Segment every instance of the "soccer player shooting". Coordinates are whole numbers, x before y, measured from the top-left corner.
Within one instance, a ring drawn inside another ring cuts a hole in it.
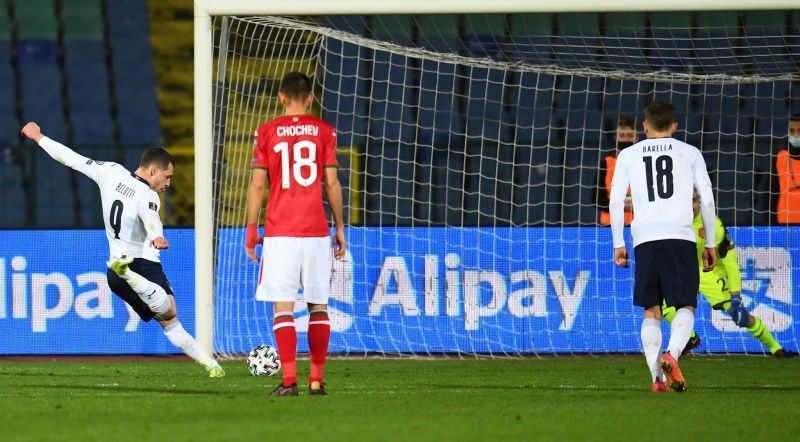
[[[712,271],[716,262],[716,242],[714,226],[715,210],[710,180],[703,157],[696,147],[672,138],[677,126],[674,120],[674,108],[668,102],[653,102],[645,108],[643,126],[647,139],[633,145],[619,154],[611,186],[610,211],[615,264],[628,268],[628,256],[623,234],[625,197],[629,186],[636,216],[630,225],[636,260],[634,283],[634,305],[644,308],[644,317],[641,327],[641,339],[646,360],[652,379],[652,392],[662,392],[671,389],[682,392],[686,390],[686,382],[677,362],[693,330],[699,283],[699,266],[694,233],[692,201],[694,190],[700,196],[699,207],[706,234],[706,246],[702,251],[703,271]],[[660,356],[662,341],[661,323],[663,303],[676,309],[667,352]]]
[[[342,189],[337,175],[336,142],[334,129],[322,120],[306,114],[313,100],[311,78],[299,72],[290,72],[283,77],[278,96],[285,109],[284,115],[262,124],[256,131],[251,181],[248,189],[245,252],[252,261],[259,262],[254,247],[263,241],[262,258],[256,300],[273,302],[273,330],[282,366],[282,381],[270,394],[278,396],[293,396],[298,394],[296,367],[297,336],[293,314],[295,301],[301,288],[309,310],[308,339],[310,357],[309,394],[326,395],[323,373],[326,362],[330,331],[327,309],[332,271],[331,251],[336,259],[344,257],[346,249],[344,231]],[[264,194],[269,184],[264,233],[266,238],[259,237],[258,226]],[[332,249],[328,223],[322,199],[323,191],[331,209],[335,225]]]
[[[741,274],[735,245],[729,236],[727,230],[719,217],[715,217],[715,233],[717,254],[720,263],[711,272],[700,272],[699,292],[707,299],[713,309],[725,311],[737,326],[744,328],[754,337],[767,347],[772,355],[778,358],[792,357],[797,354],[785,350],[773,337],[760,318],[751,314],[744,305],[741,296]],[[698,257],[705,247],[707,236],[701,219],[699,197],[695,192],[693,203],[693,211],[694,215],[693,228],[696,236]],[[701,339],[694,331],[682,353],[687,353],[701,344]],[[664,318],[671,324],[676,314],[675,307],[668,307],[665,303],[662,308]]]
[[[221,377],[226,374],[219,364],[204,351],[178,320],[174,294],[160,263],[160,250],[169,248],[169,243],[165,237],[159,213],[160,201],[158,194],[163,192],[169,187],[174,171],[174,161],[168,152],[161,148],[150,148],[143,153],[139,166],[133,174],[119,164],[92,160],[43,135],[38,124],[29,121],[22,130],[22,134],[35,142],[53,159],[87,176],[97,184],[100,190],[104,223],[110,251],[107,274],[107,281],[112,291],[132,308],[144,322],[148,322],[155,318],[162,327],[168,340],[186,354],[205,367],[210,377]]]

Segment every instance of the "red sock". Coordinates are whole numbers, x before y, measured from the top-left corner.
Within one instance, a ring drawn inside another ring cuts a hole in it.
[[[274,316],[273,329],[280,359],[282,367],[282,384],[287,387],[296,383],[296,367],[297,335],[292,311],[286,311],[284,312],[276,312]]]
[[[330,334],[330,325],[327,311],[323,310],[309,312],[310,316],[308,330],[308,339],[311,365],[310,370],[309,383],[314,381],[323,382],[323,372],[326,361]]]

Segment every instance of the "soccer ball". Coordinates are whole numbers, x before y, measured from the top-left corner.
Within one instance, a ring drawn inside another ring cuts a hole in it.
[[[278,373],[281,368],[280,358],[276,349],[268,345],[258,345],[250,352],[247,361],[249,370],[253,376],[272,376]]]

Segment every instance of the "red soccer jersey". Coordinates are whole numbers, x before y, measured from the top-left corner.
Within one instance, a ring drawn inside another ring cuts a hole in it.
[[[323,237],[329,235],[328,223],[322,200],[322,183],[325,167],[337,166],[335,130],[321,119],[308,115],[278,117],[260,126],[255,133],[255,145],[252,166],[267,169],[270,185],[265,224],[265,236],[312,237]]]

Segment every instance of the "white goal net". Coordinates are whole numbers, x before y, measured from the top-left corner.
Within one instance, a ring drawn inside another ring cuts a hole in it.
[[[626,114],[636,121],[640,140],[643,106],[654,100],[669,100],[676,108],[679,130],[675,137],[701,147],[714,183],[718,212],[737,246],[745,304],[788,350],[797,350],[800,313],[796,280],[800,267],[800,214],[788,220],[777,215],[780,197],[800,199],[795,188],[784,190],[779,161],[793,162],[785,154],[790,116],[800,113],[800,15],[791,11],[746,12],[417,15],[342,16],[313,19],[278,17],[215,17],[214,22],[214,349],[220,354],[239,354],[272,340],[270,304],[254,301],[258,266],[248,261],[243,251],[246,195],[255,127],[283,112],[275,96],[283,73],[294,70],[310,73],[316,84],[314,112],[336,127],[346,207],[348,254],[335,268],[330,307],[332,322],[331,353],[481,354],[592,353],[639,352],[640,310],[632,307],[632,272],[613,266],[610,228],[599,223],[604,208],[606,157],[615,153],[617,121]],[[695,325],[705,352],[765,353],[765,347],[701,297]],[[303,333],[304,307],[297,303],[298,332]],[[789,184],[800,183],[800,159],[796,181],[792,172]]]

